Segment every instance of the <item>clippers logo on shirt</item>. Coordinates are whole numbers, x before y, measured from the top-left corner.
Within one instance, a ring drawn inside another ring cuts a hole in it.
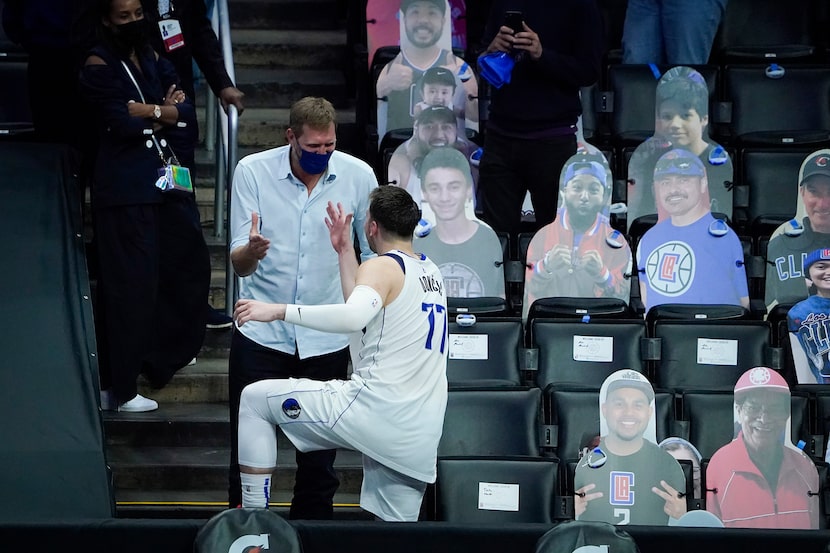
[[[610,496],[609,503],[612,505],[624,505],[629,506],[634,504],[635,500],[635,492],[633,489],[635,481],[635,475],[633,472],[613,471],[610,474]]]
[[[645,264],[646,276],[651,287],[656,291],[667,296],[679,296],[686,292],[693,282],[695,273],[695,257],[692,248],[684,242],[675,241],[666,243],[656,248],[648,257]]]
[[[473,269],[466,265],[461,263],[444,263],[439,266],[446,287],[447,297],[462,297],[467,298],[484,296],[484,286],[482,281],[478,274]]]

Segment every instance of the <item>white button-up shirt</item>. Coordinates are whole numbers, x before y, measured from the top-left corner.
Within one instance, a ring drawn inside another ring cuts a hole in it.
[[[350,155],[335,151],[330,159],[328,167],[310,194],[304,184],[291,173],[289,145],[246,156],[239,162],[234,174],[230,209],[231,251],[247,244],[254,211],[259,215],[261,235],[270,240],[270,247],[254,273],[240,279],[238,296],[273,303],[291,303],[305,305],[340,303],[344,302],[339,273],[338,256],[331,244],[325,221],[327,202],[341,203],[345,212],[354,214],[353,227],[357,234],[363,260],[372,256],[364,231],[370,191],[378,186],[376,177],[368,164]],[[296,350],[303,359],[344,349],[348,344],[348,336],[322,332],[278,321],[266,323],[252,321],[236,329],[258,344],[292,355]]]

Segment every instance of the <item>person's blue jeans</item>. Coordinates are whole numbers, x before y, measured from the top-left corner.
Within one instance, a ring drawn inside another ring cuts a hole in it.
[[[634,64],[703,65],[708,62],[715,36],[728,0],[628,0],[622,38],[623,54],[623,63]]]

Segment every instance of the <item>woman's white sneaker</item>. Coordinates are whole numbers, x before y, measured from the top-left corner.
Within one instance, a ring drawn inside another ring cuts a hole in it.
[[[137,393],[136,396],[130,400],[122,404],[118,407],[118,411],[125,412],[146,412],[158,409],[158,403],[151,399],[145,397]]]

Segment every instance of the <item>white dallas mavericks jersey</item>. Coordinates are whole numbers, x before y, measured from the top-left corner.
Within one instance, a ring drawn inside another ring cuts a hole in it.
[[[446,363],[448,347],[448,317],[443,279],[437,266],[423,255],[413,258],[399,251],[392,251],[390,257],[401,261],[405,276],[404,285],[397,298],[378,313],[368,324],[360,341],[360,348],[351,379],[364,385],[345,415],[350,427],[359,421],[363,432],[357,430],[351,438],[359,442],[364,453],[382,464],[413,478],[427,482],[434,482],[437,446],[442,432],[447,397]],[[366,426],[372,439],[367,440]]]

